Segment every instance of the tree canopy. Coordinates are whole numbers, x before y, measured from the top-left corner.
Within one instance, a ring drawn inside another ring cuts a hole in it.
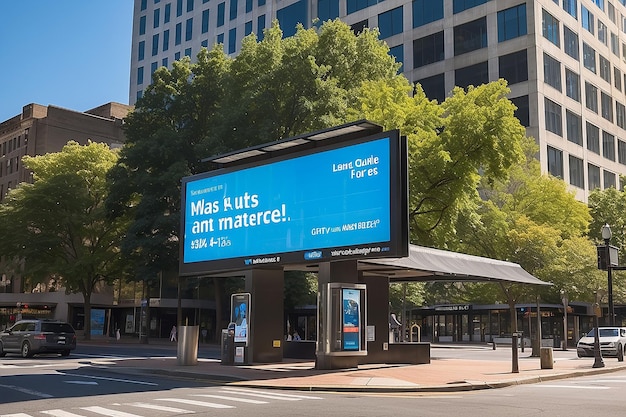
[[[100,283],[108,283],[119,277],[122,270],[119,253],[119,245],[126,229],[125,217],[120,217],[113,221],[107,218],[107,211],[104,204],[110,186],[105,175],[117,162],[117,152],[110,150],[106,144],[90,143],[84,146],[71,141],[59,152],[33,157],[25,156],[22,160],[25,167],[32,171],[33,183],[23,183],[9,192],[4,203],[0,205],[0,251],[11,263],[15,272],[24,278],[53,290],[64,286],[67,292],[83,294],[85,305],[85,317],[89,318],[91,295]],[[90,338],[90,320],[85,320],[85,337]]]

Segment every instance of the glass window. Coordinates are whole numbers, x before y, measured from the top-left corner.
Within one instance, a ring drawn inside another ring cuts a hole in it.
[[[440,103],[444,101],[446,96],[445,83],[445,79],[444,74],[439,74],[419,80],[416,84],[420,84],[423,90],[427,97],[431,100],[436,100]]]
[[[223,45],[224,43],[224,34],[222,33],[217,35],[217,43]]]
[[[422,26],[431,22],[443,19],[443,0],[413,0],[412,5],[412,14],[413,26],[414,28]]]
[[[140,41],[138,45],[138,60],[140,61],[144,59],[145,51],[145,41]]]
[[[202,12],[202,24],[201,33],[207,33],[209,28],[209,9],[207,9]]]
[[[186,11],[188,12],[192,12],[194,8],[194,0],[187,0],[187,4]]]
[[[253,5],[253,0],[246,0],[245,5],[245,12],[248,13],[252,11]],[[318,2],[319,4],[319,1]]]
[[[520,4],[520,5],[498,12],[497,18],[498,26],[498,42],[502,42],[511,39],[522,36],[527,34],[526,8],[526,4]]]
[[[603,12],[604,10],[604,0],[592,0],[594,4],[596,4]]]
[[[622,103],[616,102],[616,124],[621,128],[625,130],[626,130],[626,108]]]
[[[175,45],[180,45],[182,41],[182,23],[177,23],[175,29]]]
[[[146,32],[146,16],[141,16],[139,22],[139,35],[144,35]]]
[[[615,88],[621,92],[622,90],[622,75],[620,70],[616,67],[613,68],[614,72],[614,84]]]
[[[590,32],[590,33],[595,34],[594,23],[594,16],[585,6],[581,5],[581,20],[583,28]]]
[[[288,37],[293,36],[296,32],[296,27],[298,23],[302,23],[306,27],[305,23],[308,22],[307,14],[308,0],[301,0],[297,2],[276,11],[276,17],[280,23],[281,28],[283,32],[283,37]]]
[[[396,62],[401,63],[402,65],[398,71],[401,72],[403,71],[404,51],[403,44],[401,44],[390,48],[389,54],[395,58]]]
[[[244,36],[246,36],[252,33],[252,21],[247,21],[244,26]]]
[[[265,14],[258,16],[257,21],[257,37],[259,41],[263,40],[266,21],[265,20]]]
[[[604,176],[604,189],[612,188],[616,188],[616,178],[615,174],[605,169],[603,172]]]
[[[542,32],[544,37],[557,46],[560,46],[559,27],[559,21],[555,18],[549,13],[545,10],[543,10],[542,19]]]
[[[589,190],[593,190],[597,188],[600,188],[600,169],[599,167],[592,164],[588,164],[588,174]]]
[[[561,92],[561,67],[560,62],[544,52],[543,56],[544,64],[544,82]]]
[[[365,20],[352,24],[350,27],[352,31],[355,35],[358,35],[364,31],[368,26],[368,19],[365,19]]]
[[[380,33],[380,38],[384,39],[389,37],[403,32],[403,8],[402,6],[380,14],[378,16],[378,22]]]
[[[602,131],[602,148],[603,156],[607,159],[612,160],[610,161],[615,161],[615,136],[605,131]]]
[[[193,18],[190,18],[186,20],[185,31],[186,29],[185,35],[185,39],[186,41],[190,41],[192,39],[193,33]]]
[[[167,57],[162,59],[162,63],[161,65],[165,67],[168,67],[168,59]]]
[[[454,55],[457,56],[472,51],[487,47],[487,32],[486,17],[484,17],[471,22],[470,22],[454,27]]]
[[[613,112],[612,99],[610,95],[604,92],[601,92],[601,111],[602,117],[611,122],[613,122]]]
[[[347,10],[347,15],[374,5],[383,1],[385,0],[347,0],[346,4]]]
[[[606,25],[599,20],[598,21],[598,35],[597,33],[598,38],[603,44],[608,45],[608,30]]]
[[[224,25],[225,19],[225,3],[223,2],[219,4],[218,3],[217,26],[219,27]]]
[[[456,14],[479,5],[483,4],[489,1],[490,0],[453,0],[453,13]]]
[[[154,34],[152,38],[152,56],[156,56],[158,54],[159,48],[159,34],[157,33],[158,34]]]
[[[165,5],[164,12],[164,23],[169,23],[171,18],[171,3],[169,3]]]
[[[599,73],[602,79],[609,83],[610,85],[611,81],[611,66],[609,60],[605,58],[601,55],[599,53]]]
[[[579,102],[580,102],[580,78],[578,74],[574,72],[567,68],[565,69],[566,91],[567,96]]]
[[[517,108],[514,113],[514,115],[520,122],[522,126],[528,127],[530,126],[529,119],[529,95],[523,95],[525,96],[515,97],[510,99],[511,101]]]
[[[182,15],[183,9],[183,0],[177,0],[177,3],[176,16],[179,17]]]
[[[161,9],[157,8],[153,11],[153,28],[158,28],[160,23],[160,10]]]
[[[577,19],[577,0],[563,0],[563,9],[572,16]]]
[[[566,112],[566,126],[567,130],[566,132],[567,136],[567,140],[578,145],[582,146],[583,141],[582,132],[582,117],[574,113],[567,109]]]
[[[587,149],[590,151],[595,153],[599,155],[600,154],[599,135],[599,128],[589,122],[586,122],[586,129]]]
[[[620,57],[619,46],[619,39],[617,35],[615,33],[611,32],[611,52],[619,58]]]
[[[191,57],[192,53],[192,48],[186,48],[184,52],[184,55],[188,57]]]
[[[443,36],[444,32],[442,31],[413,41],[413,59],[414,57],[413,67],[417,68],[436,62],[444,60],[444,38]]]
[[[499,77],[507,80],[508,84],[510,85],[528,80],[527,49],[504,55],[499,57]]]
[[[137,84],[139,85],[143,84],[144,78],[144,67],[139,67],[137,70]]]
[[[586,68],[596,74],[596,53],[594,49],[587,44],[588,43],[583,42],[583,63]]]
[[[552,147],[548,145],[547,149],[548,163],[548,172],[555,177],[563,179],[563,155],[562,151]]]
[[[232,28],[229,30],[228,39],[228,52],[229,54],[233,54],[236,50],[236,28]]]
[[[334,0],[318,0],[318,17],[321,23],[328,20],[332,20],[339,17],[339,2]]]
[[[180,60],[181,54],[180,52],[176,52],[174,55],[174,59],[176,60]]]
[[[597,98],[598,92],[597,87],[585,81],[585,103],[587,108],[598,114],[598,102]]]
[[[560,136],[563,134],[562,129],[562,111],[561,106],[546,97],[544,100],[545,109],[546,129],[547,130],[554,133]]]
[[[163,32],[163,50],[164,52],[168,50],[169,48],[169,36],[170,32],[169,29]]]
[[[266,4],[266,0],[258,0],[258,4],[259,8],[260,6],[264,6]]]
[[[584,165],[583,160],[573,156],[569,154],[569,172],[570,184],[579,188],[584,189]]]
[[[146,10],[147,6],[147,0],[141,0],[140,10],[142,10],[140,11]]]
[[[480,63],[476,64],[466,67],[455,70],[455,85],[459,87],[465,88],[471,85],[477,86],[483,84],[489,83],[488,72],[488,62],[485,62]]]
[[[626,142],[623,141],[618,139],[618,162],[621,164],[626,165]]]
[[[152,77],[153,77],[154,72],[156,71],[158,67],[158,63],[156,62],[152,62],[151,65],[151,84],[154,81]]]
[[[236,0],[230,0],[229,19],[232,20],[236,19],[237,15],[238,1]]]
[[[578,35],[574,32],[564,25],[564,50],[568,55],[577,60],[579,59],[579,48]]]

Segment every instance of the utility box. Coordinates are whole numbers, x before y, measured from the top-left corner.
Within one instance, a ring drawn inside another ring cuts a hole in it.
[[[541,347],[540,350],[540,359],[541,369],[553,369],[554,364],[553,355],[553,348],[551,347]]]

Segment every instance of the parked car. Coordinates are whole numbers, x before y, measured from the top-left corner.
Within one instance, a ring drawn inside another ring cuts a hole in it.
[[[26,358],[39,353],[59,353],[63,356],[68,356],[72,350],[76,349],[76,336],[74,328],[68,323],[56,320],[38,319],[32,320],[22,320],[17,322],[11,327],[0,332],[0,357],[4,356],[8,353],[17,353]]]
[[[600,350],[603,357],[616,357],[619,361],[623,361],[626,348],[626,328],[622,327],[599,327],[599,334]],[[594,357],[595,355],[594,347],[595,329],[592,329],[588,334],[580,339],[577,345],[577,353],[578,357]]]

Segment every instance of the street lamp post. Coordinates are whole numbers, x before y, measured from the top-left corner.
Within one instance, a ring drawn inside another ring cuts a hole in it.
[[[610,254],[610,240],[612,236],[611,229],[607,222],[602,228],[602,238],[604,239],[606,254],[606,263],[608,279],[608,307],[609,325],[612,326],[614,325],[615,316],[613,298],[612,268]]]

